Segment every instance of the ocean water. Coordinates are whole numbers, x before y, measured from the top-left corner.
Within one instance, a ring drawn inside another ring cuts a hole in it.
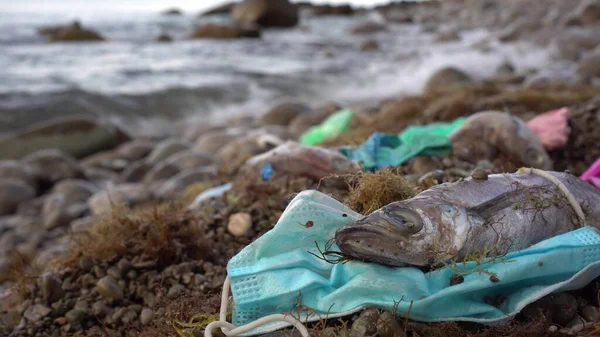
[[[551,63],[551,51],[523,44],[509,45],[490,43],[490,50],[484,52],[471,46],[489,35],[485,30],[464,32],[458,42],[439,44],[434,42],[435,34],[428,33],[419,25],[389,25],[389,31],[367,36],[353,36],[348,33],[353,25],[366,20],[382,20],[375,14],[351,17],[303,17],[299,26],[292,29],[264,29],[262,39],[243,39],[223,41],[186,39],[195,27],[205,22],[221,22],[229,20],[226,16],[198,17],[194,11],[182,16],[163,16],[156,10],[130,8],[76,13],[33,9],[9,11],[0,7],[0,76],[0,133],[13,132],[32,123],[67,114],[91,115],[116,121],[134,134],[158,134],[180,132],[181,128],[192,122],[222,119],[237,114],[259,114],[280,99],[292,98],[314,106],[334,101],[343,104],[362,104],[386,98],[419,93],[430,74],[443,67],[452,64],[476,78],[491,77],[502,62],[509,61],[521,72],[546,66]],[[40,26],[66,23],[78,18],[85,27],[93,28],[109,40],[98,43],[49,43],[35,31]],[[382,48],[378,51],[365,53],[358,48],[367,39],[377,40]],[[157,43],[152,40],[161,33],[167,33],[177,40],[172,43]]]

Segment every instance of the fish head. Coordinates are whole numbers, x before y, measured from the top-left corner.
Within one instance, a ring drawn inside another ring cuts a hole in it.
[[[358,260],[396,267],[409,266],[426,266],[447,260],[458,253],[464,244],[470,227],[467,213],[467,209],[442,200],[433,200],[429,198],[415,198],[407,200],[395,202],[383,207],[362,219],[349,224],[337,230],[335,237],[336,243],[342,253]]]

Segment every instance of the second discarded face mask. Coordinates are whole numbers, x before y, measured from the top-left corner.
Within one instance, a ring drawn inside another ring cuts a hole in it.
[[[586,227],[541,242],[527,249],[509,254],[503,258],[478,266],[473,262],[425,273],[416,268],[391,268],[376,264],[357,261],[332,264],[316,257],[319,253],[315,244],[323,248],[339,227],[363,217],[334,199],[316,191],[304,191],[296,196],[289,205],[274,228],[244,249],[230,261],[227,268],[234,300],[233,325],[240,326],[272,314],[288,313],[305,321],[315,321],[326,316],[330,318],[343,316],[371,306],[389,310],[396,308],[402,314],[410,313],[411,319],[423,321],[470,321],[491,325],[505,323],[527,305],[550,293],[580,288],[600,275],[600,234],[597,229]],[[287,322],[273,322],[256,328],[244,335],[256,335],[289,326]],[[450,286],[450,279],[457,271],[467,271],[461,284]],[[487,297],[504,299],[501,304],[492,305],[485,302]],[[490,273],[496,276],[498,282],[490,281]],[[296,307],[300,302],[304,309]],[[330,249],[338,250],[335,244]]]

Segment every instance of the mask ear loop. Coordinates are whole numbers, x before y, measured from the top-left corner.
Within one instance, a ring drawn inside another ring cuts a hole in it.
[[[236,327],[227,321],[228,301],[229,297],[230,283],[229,277],[227,277],[224,282],[221,300],[219,320],[211,323],[205,328],[204,337],[212,337],[212,330],[216,328],[221,328],[224,334],[229,337],[234,337],[252,330],[270,322],[283,321],[292,324],[300,333],[304,337],[311,337],[307,329],[300,320],[288,315],[279,314],[275,314],[263,317],[248,324],[238,327]]]
[[[579,220],[579,225],[582,227],[586,226],[586,219],[583,211],[580,205],[577,201],[573,195],[563,183],[558,179],[552,175],[548,172],[540,169],[532,168],[521,168],[518,172],[537,175],[544,178],[548,180],[558,187],[565,196],[570,204],[574,209]]]

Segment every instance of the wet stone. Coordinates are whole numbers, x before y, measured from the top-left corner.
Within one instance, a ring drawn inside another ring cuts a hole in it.
[[[379,337],[402,337],[406,336],[403,328],[401,327],[396,318],[392,313],[388,312],[383,312],[379,317],[377,321],[377,329]]]
[[[178,297],[183,294],[186,289],[183,285],[177,284],[170,288],[167,294],[167,297],[170,299],[174,299]]]
[[[373,336],[373,337],[377,335],[377,321],[378,317],[369,313],[365,314],[363,313],[357,320],[353,322],[349,336],[352,337],[366,337]]]
[[[31,306],[25,311],[24,316],[28,321],[32,322],[36,322],[49,315],[52,310],[48,307],[44,305],[40,304],[36,304],[32,306]]]
[[[589,305],[585,305],[581,310],[581,316],[588,322],[596,322],[600,317],[600,312],[598,308],[594,306]]]
[[[79,262],[79,268],[84,271],[86,272],[91,270],[94,266],[94,263],[91,258],[85,256],[81,258]]]
[[[115,279],[111,276],[105,276],[96,284],[96,288],[99,293],[105,298],[111,300],[120,300],[124,297],[123,292],[117,283]]]
[[[66,313],[65,316],[66,319],[69,323],[77,325],[81,324],[86,318],[87,316],[87,312],[83,310],[77,309],[73,309]]]
[[[62,283],[55,274],[47,274],[42,277],[41,282],[42,295],[45,303],[49,305],[59,300],[64,297],[65,293],[62,287]]]
[[[140,317],[140,321],[142,325],[147,325],[152,322],[153,316],[154,318],[154,313],[151,309],[147,308],[144,308],[141,312]]]
[[[554,307],[553,317],[553,321],[563,326],[567,325],[577,314],[578,304],[576,298],[572,295],[568,293],[562,292],[564,293],[558,293],[552,296],[552,299]]]

